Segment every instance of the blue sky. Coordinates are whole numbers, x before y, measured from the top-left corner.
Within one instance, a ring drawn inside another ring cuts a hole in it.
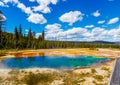
[[[11,32],[13,32],[15,27],[15,26],[19,26],[19,24],[22,24],[23,29],[23,33],[27,33],[27,31],[30,27],[32,30],[32,31],[36,32],[36,37],[41,34],[42,31],[45,30],[45,38],[48,40],[56,40],[83,41],[106,40],[104,41],[120,41],[120,19],[119,21],[120,15],[120,0],[0,0],[0,9],[3,13],[6,18],[6,31]]]

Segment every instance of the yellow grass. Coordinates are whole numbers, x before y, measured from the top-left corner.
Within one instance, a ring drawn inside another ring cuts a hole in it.
[[[17,57],[29,57],[41,55],[41,56],[45,55],[50,56],[79,56],[84,55],[88,56],[86,55],[91,56],[102,57],[115,58],[120,56],[120,50],[118,49],[97,49],[91,50],[88,48],[75,48],[71,49],[45,49],[31,50],[22,50],[14,51],[16,50],[9,51],[9,50],[5,53],[8,55],[2,57],[14,57],[12,56]]]

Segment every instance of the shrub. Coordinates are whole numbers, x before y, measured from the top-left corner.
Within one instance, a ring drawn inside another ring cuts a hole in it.
[[[15,74],[13,75],[18,74],[19,74],[19,70],[12,70],[8,73],[11,74]]]
[[[103,67],[100,69],[107,71],[109,71],[109,68],[105,67]]]
[[[0,76],[0,82],[1,84],[2,79]]]
[[[86,73],[80,73],[79,76],[82,77],[88,77],[92,75],[88,72]]]
[[[101,75],[96,75],[92,77],[96,78],[95,79],[99,81],[103,81],[103,76]]]
[[[95,69],[91,69],[91,73],[94,73],[92,74],[96,73],[96,70]]]
[[[68,76],[64,78],[64,85],[77,85],[77,84],[79,81],[79,79],[75,77],[71,76]]]
[[[35,85],[39,83],[43,85],[49,83],[51,83],[54,79],[53,75],[49,73],[43,73],[45,74],[39,73],[35,74],[31,72],[27,75],[25,75],[24,79],[23,77],[23,82],[24,82],[28,85]]]
[[[68,72],[70,73],[64,77],[64,82],[63,80],[64,84],[65,85],[81,85],[79,84],[85,81],[85,79],[81,77],[81,75],[84,76],[88,76],[86,75],[90,73],[84,73],[80,75]]]
[[[89,50],[97,50],[98,52],[98,49],[93,47],[90,47]]]
[[[84,78],[80,80],[80,82],[84,82],[86,80]]]
[[[6,52],[2,51],[0,51],[0,56],[5,56],[6,54]]]

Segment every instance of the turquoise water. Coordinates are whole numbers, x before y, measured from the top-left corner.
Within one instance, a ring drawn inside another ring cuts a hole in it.
[[[22,58],[9,58],[4,60],[0,62],[0,68],[4,67],[5,68],[17,69],[32,68],[38,67],[39,69],[39,67],[42,68],[73,68],[78,67],[89,66],[103,62],[108,60],[108,58],[99,58],[91,56],[82,56],[72,57],[68,57],[62,56],[60,57],[56,56],[58,57],[43,56],[33,56],[35,57],[30,57],[26,58],[28,57]]]

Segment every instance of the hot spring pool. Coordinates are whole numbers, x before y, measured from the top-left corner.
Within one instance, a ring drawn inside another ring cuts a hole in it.
[[[57,57],[59,56],[54,57],[46,56],[35,56],[33,57],[16,58],[9,58],[1,61],[0,64],[0,68],[4,68],[17,69],[32,68],[73,68],[77,67],[90,66],[97,64],[100,64],[98,63],[110,60],[107,58],[101,58],[90,56],[85,56],[69,57],[61,56]]]

